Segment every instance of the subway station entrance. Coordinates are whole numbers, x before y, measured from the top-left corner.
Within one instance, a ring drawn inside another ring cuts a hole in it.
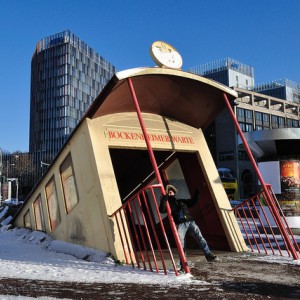
[[[203,133],[221,111],[225,109],[224,96],[231,102],[237,97],[236,92],[226,86],[200,76],[170,68],[138,68],[117,73],[97,97],[87,112],[30,196],[14,221],[14,225],[36,228],[37,212],[43,217],[45,231],[55,239],[73,242],[111,253],[115,259],[131,264],[145,264],[145,257],[151,256],[158,251],[162,253],[167,250],[172,259],[175,272],[174,258],[171,249],[176,247],[181,258],[185,258],[170,211],[161,215],[158,210],[161,196],[165,194],[165,185],[172,184],[179,188],[178,197],[185,198],[192,196],[196,188],[200,188],[200,198],[196,205],[191,209],[191,213],[212,250],[218,250],[239,252],[248,250],[223,186]],[[191,239],[188,246],[196,247]],[[39,201],[41,209],[37,211]]]

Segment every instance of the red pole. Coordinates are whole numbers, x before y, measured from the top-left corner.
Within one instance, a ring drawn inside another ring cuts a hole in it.
[[[290,250],[292,254],[294,259],[297,260],[298,258],[298,254],[297,254],[293,245],[290,240],[289,236],[285,227],[284,226],[280,216],[272,200],[268,189],[258,168],[254,158],[246,140],[244,135],[234,114],[231,106],[227,97],[225,93],[223,93],[223,95],[226,105],[231,116],[234,122],[236,128],[243,143],[243,145],[248,155],[254,169],[262,186],[265,193],[269,202],[274,213],[274,215],[283,234],[285,239],[286,239],[288,247]]]
[[[141,112],[137,98],[135,92],[132,82],[131,78],[127,79],[129,86],[130,90],[136,110],[141,127],[145,140],[150,158],[158,183],[161,185],[161,191],[164,196],[166,194],[160,174],[158,168],[152,147],[147,133],[146,128]],[[183,262],[184,269],[186,273],[190,273],[190,270],[187,264],[187,262],[178,234],[177,229],[171,214],[171,210],[168,201],[167,203],[167,214],[170,221],[171,228],[173,233],[181,261]],[[177,271],[175,268],[175,272],[177,276]],[[166,235],[165,231],[163,235]]]

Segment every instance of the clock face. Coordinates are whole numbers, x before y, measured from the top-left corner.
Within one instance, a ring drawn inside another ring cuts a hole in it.
[[[161,67],[167,67],[176,69],[180,69],[182,66],[183,61],[181,56],[174,47],[164,42],[160,41],[156,41],[151,45],[150,52],[152,58],[157,65]]]

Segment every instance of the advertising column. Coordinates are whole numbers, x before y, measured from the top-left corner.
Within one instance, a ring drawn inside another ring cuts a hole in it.
[[[263,177],[266,183],[271,184],[273,190],[284,214],[287,220],[289,226],[295,234],[300,234],[300,161],[294,160],[284,160],[282,161],[274,161],[262,162],[258,164]],[[275,223],[271,225],[275,227]]]
[[[278,197],[278,200],[280,200],[282,208],[284,212],[285,216],[300,216],[300,161],[280,161],[280,173],[281,193],[281,197]]]
[[[280,200],[281,206],[284,213],[286,217],[288,223],[294,234],[300,234],[300,161],[280,161],[280,173],[281,193],[281,197],[277,199]]]

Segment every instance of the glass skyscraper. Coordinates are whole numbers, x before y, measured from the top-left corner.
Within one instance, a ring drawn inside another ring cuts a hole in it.
[[[32,58],[31,67],[31,85],[30,108],[30,133],[29,150],[38,161],[50,163],[54,157],[56,155],[93,101],[116,71],[115,67],[101,56],[84,42],[68,30],[46,37],[38,42]]]

